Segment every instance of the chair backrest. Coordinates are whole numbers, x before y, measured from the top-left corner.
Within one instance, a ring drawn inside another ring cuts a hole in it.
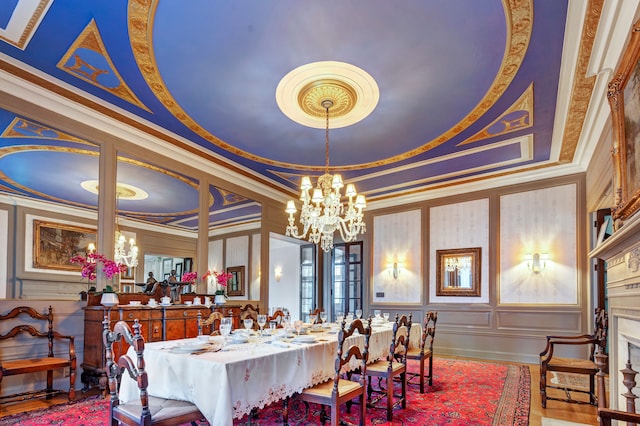
[[[282,329],[285,316],[285,315],[283,311],[279,309],[278,309],[274,311],[272,315],[268,316],[268,321],[276,321],[277,327]]]
[[[607,345],[608,323],[608,315],[606,309],[602,308],[596,308],[594,315],[594,330],[593,337],[598,341],[597,345],[600,349],[602,353],[607,353],[606,347]],[[595,345],[591,353],[592,353],[592,360],[594,354],[598,349]]]
[[[217,311],[213,311],[207,319],[203,320],[199,311],[198,313],[198,335],[203,335],[203,329],[205,325],[211,325],[211,334],[218,334],[220,325],[220,320],[224,317],[221,313]]]
[[[424,355],[425,349],[429,351],[433,352],[433,344],[435,336],[436,327],[438,315],[436,311],[430,311],[425,314],[424,321],[420,343],[420,351],[421,355]]]
[[[142,409],[140,424],[151,424],[151,413],[149,409],[147,387],[148,381],[143,354],[145,343],[140,331],[141,327],[137,319],[134,320],[133,329],[133,333],[125,321],[118,321],[115,325],[112,332],[109,328],[110,322],[106,315],[103,321],[103,341],[105,348],[105,357],[106,361],[105,366],[108,379],[108,383],[110,394],[110,412],[114,407],[119,405],[118,390],[119,389],[118,378],[124,370],[127,370],[129,376],[137,382],[139,388],[140,398]],[[113,344],[124,339],[129,345],[133,347],[136,353],[136,362],[135,364],[128,355],[124,354],[120,356],[118,360],[114,360]]]
[[[240,319],[242,320],[246,318],[250,318],[254,320],[255,321],[257,320],[257,316],[259,313],[259,305],[254,306],[254,305],[249,303],[240,308]]]
[[[403,314],[402,316],[396,315],[393,327],[392,338],[389,352],[387,359],[389,362],[389,369],[391,371],[394,360],[397,360],[406,365],[406,356],[409,343],[409,335],[412,323],[412,312],[408,316]]]
[[[352,359],[355,359],[358,365],[350,367],[360,368],[360,383],[364,388],[366,372],[366,365],[368,361],[368,354],[369,342],[372,330],[371,325],[371,318],[369,317],[366,327],[361,319],[355,319],[350,323],[349,327],[345,329],[346,320],[342,320],[341,329],[338,334],[338,344],[337,355],[335,363],[335,371],[333,392],[333,396],[338,396],[339,381],[342,375],[342,370],[343,366],[352,362]],[[356,331],[365,337],[365,341],[363,350],[356,344],[350,345],[345,352],[344,347],[344,343],[346,339],[354,334]]]

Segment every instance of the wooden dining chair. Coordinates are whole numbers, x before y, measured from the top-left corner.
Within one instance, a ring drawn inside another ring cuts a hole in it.
[[[399,405],[403,408],[406,408],[406,383],[407,379],[406,370],[407,357],[406,357],[409,340],[409,332],[411,328],[411,321],[412,315],[410,312],[409,316],[396,314],[392,335],[389,352],[386,358],[381,359],[367,365],[366,374],[368,376],[367,401],[367,408],[386,409],[387,413],[387,420],[391,423],[393,416],[393,408]],[[401,394],[396,394],[394,390],[394,380],[399,381],[401,388]],[[378,388],[374,388],[372,384],[374,378],[377,378]],[[386,405],[378,405],[386,396]],[[378,395],[373,399],[374,393]],[[383,380],[385,383],[383,387]]]
[[[430,311],[425,315],[419,347],[409,347],[406,356],[407,360],[415,360],[419,362],[419,373],[413,373],[407,372],[407,384],[417,384],[411,380],[419,379],[419,385],[420,393],[424,393],[424,387],[425,379],[428,379],[429,386],[433,386],[433,346],[435,335],[437,320],[438,315],[436,311]],[[425,377],[425,361],[428,360],[428,375]]]
[[[348,413],[354,399],[358,399],[360,419],[359,425],[364,426],[366,414],[366,403],[365,399],[366,385],[366,376],[368,356],[369,341],[371,334],[371,318],[369,318],[366,327],[361,319],[353,320],[345,331],[345,321],[343,320],[338,336],[338,344],[335,365],[335,373],[333,379],[306,389],[294,396],[295,400],[302,400],[306,405],[305,418],[309,416],[309,403],[316,403],[322,406],[319,419],[323,426],[329,419],[332,426],[341,424],[339,417],[341,405],[346,403]],[[360,373],[357,380],[343,377],[343,366],[351,364],[353,358]],[[363,350],[358,344],[352,344],[344,351],[344,344],[346,339],[353,335],[356,331],[365,338]],[[284,425],[288,425],[289,397],[284,402],[284,408],[283,415]],[[326,413],[326,407],[330,407],[331,412],[329,418]]]
[[[106,370],[110,395],[110,422],[112,426],[117,426],[121,424],[132,426],[142,425],[171,426],[189,422],[194,426],[204,417],[197,407],[190,402],[156,397],[148,395],[147,388],[149,379],[145,369],[144,352],[145,341],[140,332],[141,327],[137,319],[134,320],[133,333],[125,321],[120,321],[115,324],[113,331],[109,330],[110,322],[105,315],[103,323],[103,340],[105,348]],[[140,398],[122,404],[119,399],[119,378],[125,370],[133,380],[138,383]],[[113,344],[122,340],[133,347],[136,353],[136,363],[126,354],[120,356],[118,360],[114,360]]]
[[[259,308],[251,304],[247,304],[240,309],[240,327],[242,328],[244,327],[243,323],[244,319],[250,319],[253,321],[252,330],[259,331],[259,326],[257,322],[257,317],[259,313]]]
[[[220,320],[224,317],[221,313],[217,311],[213,311],[207,319],[203,320],[199,311],[198,314],[198,335],[204,335],[205,327],[210,326],[210,330],[208,334],[213,335],[219,335]]]
[[[546,348],[540,353],[540,382],[541,404],[544,409],[548,400],[557,400],[571,403],[596,405],[597,399],[594,388],[594,379],[598,370],[595,364],[594,357],[596,352],[606,353],[606,345],[608,325],[608,319],[606,310],[601,308],[595,308],[594,334],[562,336],[547,336]],[[561,386],[551,385],[547,383],[547,373],[552,371],[585,375],[589,375],[589,390],[587,391],[577,388],[573,388],[566,385]],[[555,355],[556,347],[569,346],[580,346],[588,346],[588,355],[583,358],[563,358]],[[564,398],[548,396],[547,388],[558,389],[566,393]],[[589,402],[573,399],[571,392],[589,394]]]
[[[267,319],[268,324],[271,321],[275,321],[277,325],[277,328],[283,328],[283,323],[285,318],[285,314],[283,310],[277,309],[272,314],[268,316],[268,321]]]

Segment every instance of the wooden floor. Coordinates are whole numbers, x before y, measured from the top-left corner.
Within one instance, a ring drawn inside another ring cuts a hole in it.
[[[596,414],[596,409],[594,406],[581,404],[571,404],[558,401],[548,401],[546,410],[541,408],[541,401],[539,389],[539,366],[529,364],[531,376],[531,400],[529,424],[533,426],[541,425],[543,417],[580,423],[591,425],[597,425]],[[66,396],[60,396],[50,400],[41,399],[10,404],[4,404],[1,408],[0,417],[37,409],[44,408],[56,404],[66,402]],[[98,390],[92,390],[86,393],[76,392],[77,398],[84,398],[90,395],[96,394]]]

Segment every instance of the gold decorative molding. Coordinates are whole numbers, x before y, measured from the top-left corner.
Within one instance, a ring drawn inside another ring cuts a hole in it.
[[[533,101],[534,97],[533,90],[533,83],[531,83],[519,98],[499,117],[473,136],[462,142],[456,146],[459,146],[486,139],[490,137],[494,137],[506,134],[526,128],[533,127]],[[510,121],[505,118],[516,111],[523,111],[523,114],[515,119]],[[499,123],[502,125],[502,131],[493,133],[489,130]]]
[[[101,38],[100,33],[94,20],[92,20],[72,44],[57,65],[58,68],[66,72],[116,96],[128,102],[149,112],[151,111],[143,104],[126,84],[114,65]],[[109,68],[105,69],[99,68],[97,64],[90,63],[81,53],[84,48],[98,54],[104,59]],[[116,78],[119,84],[116,86],[107,86],[100,82],[100,75],[110,74]]]
[[[603,6],[604,0],[590,0],[584,22],[578,57],[578,62],[575,69],[570,102],[564,131],[563,138],[558,160],[561,163],[572,162],[580,138],[589,104],[596,81],[596,76],[586,77],[588,65],[590,59],[596,32]]]
[[[392,157],[367,163],[335,166],[330,167],[330,170],[350,171],[382,166],[405,160],[432,149],[444,143],[460,133],[494,105],[510,84],[517,73],[526,54],[531,37],[533,24],[533,0],[505,0],[504,3],[508,37],[504,57],[495,79],[485,95],[471,112],[450,129],[441,135],[417,148]],[[213,144],[233,154],[264,164],[276,167],[293,168],[304,171],[324,171],[324,166],[311,166],[303,164],[295,164],[273,160],[241,150],[216,137],[201,126],[183,110],[173,97],[161,78],[153,53],[152,33],[154,17],[159,0],[131,0],[129,4],[129,33],[133,53],[143,76],[151,89],[164,106],[179,120],[192,131]]]
[[[97,147],[96,145],[84,140],[50,127],[19,117],[15,117],[10,123],[0,137],[5,138],[14,138],[18,139],[23,138],[45,139],[54,140],[75,142],[81,144],[85,144]]]

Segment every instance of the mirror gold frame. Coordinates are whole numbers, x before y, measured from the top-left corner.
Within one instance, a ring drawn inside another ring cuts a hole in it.
[[[440,250],[436,250],[436,296],[465,296],[480,297],[481,293],[480,283],[481,257],[481,247],[467,248]]]

